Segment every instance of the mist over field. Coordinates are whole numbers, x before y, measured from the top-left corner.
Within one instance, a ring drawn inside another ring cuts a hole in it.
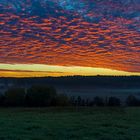
[[[28,88],[32,86],[33,85],[49,85],[54,86],[59,94],[65,94],[69,96],[69,97],[74,96],[80,96],[84,98],[92,98],[96,96],[106,97],[115,96],[120,98],[123,100],[129,95],[134,95],[139,98],[140,98],[140,77],[138,76],[134,77],[134,76],[127,77],[123,76],[99,76],[89,77],[75,76],[72,76],[68,77],[56,77],[32,78],[0,78],[1,84],[10,84],[14,87],[23,87]]]

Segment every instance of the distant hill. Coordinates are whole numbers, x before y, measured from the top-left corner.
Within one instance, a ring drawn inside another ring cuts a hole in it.
[[[51,77],[33,78],[0,78],[0,83],[11,83],[15,85],[24,85],[41,84],[56,85],[63,85],[80,86],[86,86],[110,88],[139,88],[140,86],[140,76],[69,76],[67,77]]]

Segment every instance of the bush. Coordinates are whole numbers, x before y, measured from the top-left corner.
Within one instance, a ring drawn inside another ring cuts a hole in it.
[[[4,104],[5,98],[5,94],[4,96],[1,92],[0,94],[0,106],[3,106]]]
[[[77,98],[77,106],[81,106],[82,104],[82,99],[79,95]]]
[[[131,106],[139,106],[140,104],[140,100],[138,100],[135,96],[131,95],[129,95],[126,100],[126,105]]]
[[[56,90],[52,87],[41,85],[37,85],[35,86],[35,85],[33,86],[27,90],[26,99],[25,97],[27,105],[32,106],[51,106],[54,99],[55,97],[56,99]]]
[[[103,99],[100,97],[96,96],[94,99],[94,105],[99,106],[104,106],[105,105]]]
[[[76,104],[76,100],[74,96],[71,96],[70,101],[70,105],[75,106]]]
[[[25,90],[22,88],[10,88],[12,89],[8,89],[5,93],[5,100],[4,104],[7,106],[19,106],[24,105]]]
[[[120,106],[121,104],[120,99],[116,97],[110,97],[108,101],[108,106]]]
[[[82,99],[82,106],[85,106],[86,104],[84,99]]]
[[[56,102],[56,106],[68,106],[70,104],[69,101],[68,97],[67,96],[63,94],[58,94],[60,95],[57,95],[55,102]]]

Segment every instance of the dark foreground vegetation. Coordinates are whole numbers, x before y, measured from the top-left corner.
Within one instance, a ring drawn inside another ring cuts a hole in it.
[[[135,108],[113,107],[114,108],[106,107],[93,107],[95,108],[87,107],[63,107],[31,108],[0,108],[0,140],[140,140],[140,107]]]
[[[140,99],[139,99],[132,95],[128,96],[125,102],[121,102],[121,101],[119,98],[115,97],[108,97],[104,98],[97,96],[92,99],[86,98],[86,99],[79,97],[81,96],[76,97],[72,96],[73,97],[68,97],[67,95],[63,94],[57,94],[57,93],[54,87],[42,85],[34,85],[27,89],[21,88],[11,88],[7,90],[4,94],[1,94],[0,99],[0,105],[3,106],[15,106],[34,107],[40,107],[59,106],[101,106],[111,106],[109,107],[118,106],[140,106]]]
[[[130,94],[124,102],[117,97],[102,97],[98,96],[91,98],[83,98],[80,96],[68,96],[62,93],[57,93],[54,87],[58,84],[63,85],[72,85],[78,84],[82,86],[81,81],[85,87],[86,83],[93,85],[93,88],[99,87],[119,88],[126,88],[130,87],[135,89],[140,86],[140,81],[139,77],[123,77],[117,78],[111,77],[111,79],[108,77],[99,77],[92,78],[88,77],[77,77],[76,82],[74,77],[58,79],[40,79],[39,81],[40,85],[35,81],[39,79],[15,79],[16,83],[14,88],[10,88],[0,96],[0,140],[140,140],[140,107],[129,107],[132,106],[140,106],[140,99],[136,96]],[[47,86],[43,83],[47,83],[46,80],[53,86]],[[120,80],[122,82],[120,85]],[[129,82],[126,81],[129,79]]]

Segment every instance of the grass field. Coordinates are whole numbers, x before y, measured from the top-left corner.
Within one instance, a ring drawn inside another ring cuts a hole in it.
[[[140,108],[89,108],[84,108],[0,108],[0,140],[140,140]]]

